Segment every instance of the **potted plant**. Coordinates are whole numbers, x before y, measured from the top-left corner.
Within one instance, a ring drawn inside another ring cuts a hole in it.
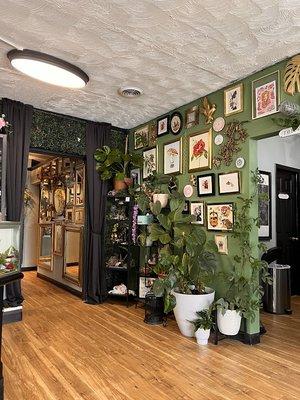
[[[108,146],[103,146],[102,148],[98,148],[95,153],[94,157],[96,161],[96,169],[99,173],[101,180],[106,180],[114,178],[114,189],[118,191],[126,189],[128,186],[132,185],[132,180],[129,176],[129,171],[133,168],[142,167],[143,163],[143,159],[142,155],[137,154],[133,153],[131,154],[123,153],[120,149],[114,148],[112,149]]]
[[[162,247],[159,264],[165,266],[165,276],[161,279],[156,280],[153,287],[154,293],[157,297],[164,296],[164,301],[165,313],[174,309],[175,318],[182,334],[190,337],[194,336],[194,331],[192,325],[188,322],[195,317],[197,311],[209,308],[213,302],[215,293],[213,289],[206,286],[209,279],[214,272],[216,267],[216,262],[214,253],[208,249],[215,250],[216,246],[213,242],[206,243],[206,236],[204,231],[196,225],[190,223],[195,220],[195,216],[183,215],[185,203],[184,199],[177,193],[173,193],[170,197],[170,209],[163,212],[159,202],[155,203],[152,208],[157,220],[150,225],[151,237],[153,241],[158,241]]]
[[[195,332],[195,336],[198,344],[201,345],[207,345],[210,334],[210,331],[213,326],[213,319],[211,313],[211,308],[207,309],[206,309],[199,311],[196,312],[197,318],[189,322],[193,324]]]

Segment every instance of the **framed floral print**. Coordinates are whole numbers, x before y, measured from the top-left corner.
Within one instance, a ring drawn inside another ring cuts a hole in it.
[[[215,175],[213,174],[208,174],[206,175],[202,175],[197,177],[197,183],[198,195],[199,197],[204,196],[214,195],[215,193]]]
[[[211,129],[201,133],[196,133],[188,136],[188,170],[189,172],[205,170],[211,169],[212,151],[212,134]]]
[[[169,121],[169,116],[165,116],[159,119],[158,118],[157,125],[157,136],[161,136],[168,133]]]
[[[154,171],[157,171],[157,149],[158,148],[154,147],[143,151],[144,164],[143,165],[143,179],[147,179]]]
[[[219,195],[220,194],[229,194],[240,193],[240,174],[237,170],[236,172],[218,174]]]
[[[196,105],[186,110],[185,115],[185,125],[187,129],[199,124],[199,107]]]
[[[134,149],[140,149],[148,146],[148,142],[149,126],[147,125],[137,129],[134,133]]]
[[[182,171],[182,143],[181,139],[180,139],[164,144],[163,161],[164,168],[163,173],[166,174],[180,174]]]
[[[277,71],[252,81],[252,119],[255,119],[270,115],[278,112],[278,105],[280,101],[279,95],[280,79],[279,71]]]
[[[190,202],[190,214],[196,217],[195,221],[192,222],[193,224],[204,225],[204,202]]]
[[[207,230],[214,231],[232,231],[234,222],[234,218],[233,203],[217,203],[213,204],[207,204]]]
[[[175,112],[171,115],[170,122],[170,130],[172,134],[176,135],[180,133],[183,125],[182,117],[180,113],[179,112]]]
[[[224,90],[224,115],[227,116],[239,113],[243,111],[243,84],[241,83],[237,85],[236,85]]]
[[[215,242],[219,253],[222,254],[228,254],[228,239],[227,235],[223,235],[217,234],[219,235],[215,235]]]

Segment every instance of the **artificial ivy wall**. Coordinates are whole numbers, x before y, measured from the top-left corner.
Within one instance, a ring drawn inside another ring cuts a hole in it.
[[[275,135],[280,128],[271,120],[279,114],[275,114],[256,119],[252,119],[252,82],[261,77],[264,84],[264,76],[279,70],[279,102],[286,99],[299,104],[300,94],[293,96],[286,94],[283,89],[283,77],[285,68],[287,61],[283,61],[254,74],[227,87],[234,86],[239,83],[243,83],[243,111],[228,117],[224,116],[224,90],[219,90],[207,96],[210,103],[216,105],[216,110],[214,114],[214,118],[221,117],[225,118],[226,123],[225,127],[220,133],[225,137],[226,125],[233,121],[240,121],[249,135],[244,143],[239,143],[240,150],[233,155],[233,160],[229,165],[221,164],[220,168],[213,167],[209,170],[193,173],[197,176],[211,173],[215,174],[216,182],[216,195],[207,197],[199,198],[197,195],[197,188],[194,187],[194,195],[187,200],[192,201],[203,201],[207,203],[222,203],[233,202],[238,205],[238,195],[219,195],[217,187],[217,174],[220,173],[238,171],[235,164],[237,157],[243,157],[245,161],[244,167],[239,169],[241,176],[241,195],[247,197],[254,191],[250,180],[251,174],[257,167],[257,157],[256,140],[265,137]],[[203,99],[199,99],[171,111],[166,115],[170,115],[175,111],[179,111],[183,118],[184,126],[180,134],[175,136],[170,133],[157,138],[156,143],[158,154],[158,172],[163,173],[163,144],[182,137],[183,147],[183,165],[182,174],[177,175],[179,186],[179,190],[182,191],[185,185],[190,183],[190,177],[191,173],[188,172],[188,135],[198,132],[203,132],[212,127],[212,124],[206,125],[204,115],[200,115],[199,124],[188,129],[185,126],[185,114],[186,110],[194,106],[200,106]],[[234,240],[230,232],[222,232],[228,236],[228,255],[218,255],[219,265],[219,270],[227,270],[231,268],[233,258],[237,253],[238,249]],[[161,116],[156,119],[132,129],[130,135],[130,148],[134,151],[134,132],[145,125],[154,126]],[[219,276],[214,285],[218,296],[222,296],[226,287],[226,282]],[[248,333],[255,333],[259,332],[259,316],[257,315],[256,321],[248,324],[247,329]],[[217,155],[222,147],[214,144],[214,139],[217,133],[212,130],[212,135],[213,157]],[[258,244],[258,233],[255,228],[250,235],[250,239],[253,244]],[[252,216],[257,216],[257,204],[253,204]],[[207,231],[207,236],[212,239],[216,233],[223,233]],[[142,152],[146,148],[135,151]]]

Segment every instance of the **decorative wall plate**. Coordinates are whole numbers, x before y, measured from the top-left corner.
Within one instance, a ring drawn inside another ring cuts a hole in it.
[[[217,146],[218,146],[222,144],[224,140],[224,138],[222,134],[219,134],[215,137],[214,142]]]
[[[245,159],[242,157],[240,157],[236,159],[236,167],[240,169],[244,167],[245,163]]]
[[[219,132],[222,131],[225,125],[225,119],[223,117],[219,117],[215,119],[213,123],[213,128],[215,132]]]
[[[179,112],[175,112],[171,115],[170,122],[170,127],[171,133],[175,134],[175,135],[179,134],[182,128],[183,124],[183,120],[181,115]]]
[[[186,184],[183,190],[183,193],[186,198],[188,198],[192,196],[193,194],[193,186],[189,184],[187,186]]]

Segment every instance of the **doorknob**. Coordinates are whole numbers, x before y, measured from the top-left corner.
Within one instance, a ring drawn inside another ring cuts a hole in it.
[[[290,237],[289,239],[292,241],[299,241],[299,237]]]

